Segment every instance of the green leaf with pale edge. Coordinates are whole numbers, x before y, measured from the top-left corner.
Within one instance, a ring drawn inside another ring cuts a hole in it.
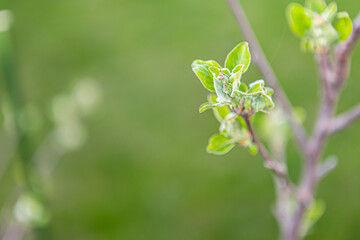
[[[244,67],[245,66],[241,64],[239,65],[238,65],[234,68],[232,76],[231,75],[230,79],[233,83],[232,87],[232,91],[231,95],[233,98],[235,91],[235,90],[239,89],[239,88],[241,84],[240,80],[243,72]]]
[[[220,103],[229,103],[231,102],[225,91],[227,90],[226,86],[223,83],[224,79],[215,79],[215,81],[214,85],[217,96],[217,101]]]
[[[254,94],[261,93],[263,90],[263,88],[260,83],[253,85],[248,91],[247,93],[250,94]]]
[[[209,142],[207,148],[207,152],[210,153],[217,155],[222,155],[228,153],[235,145],[230,139],[222,135],[218,134],[214,135],[209,139]]]
[[[339,12],[336,16],[334,24],[334,26],[339,35],[339,41],[343,41],[347,40],[350,35],[352,31],[352,22],[347,13],[345,12]]]
[[[261,80],[257,80],[249,84],[250,89],[251,88],[255,85],[259,84],[263,87],[265,84],[264,80],[260,79]]]
[[[274,107],[274,104],[270,96],[263,94],[259,95],[257,95],[252,97],[251,102],[251,108],[256,111],[265,111],[270,109]]]
[[[213,111],[216,118],[219,122],[222,122],[231,111],[227,105],[224,105],[219,107],[213,108]],[[217,96],[213,94],[209,94],[207,99],[210,103],[214,104],[219,103],[216,101],[217,97]]]
[[[245,72],[243,71],[245,66],[242,64],[240,64],[236,66],[235,67],[232,72],[234,73],[232,74],[238,74],[240,72],[241,73]]]
[[[207,61],[200,60],[196,60],[191,64],[192,69],[196,75],[202,83],[205,88],[212,92],[215,92],[213,76],[212,72],[208,69],[211,67],[216,67],[220,69],[221,69],[221,66],[215,61],[211,60]]]
[[[312,19],[310,15],[305,8],[304,8],[300,5],[295,3],[291,3],[287,8],[287,17],[290,27],[295,34],[301,37],[304,36],[307,31],[310,30],[312,23]]]
[[[236,66],[241,64],[244,65],[243,72],[246,72],[249,66],[251,61],[251,57],[248,44],[247,42],[242,42],[230,51],[226,58],[225,63],[225,67],[231,71],[233,71]]]
[[[231,75],[230,70],[226,68],[223,68],[220,70],[224,73],[223,74],[230,76]]]
[[[235,80],[239,80],[241,78],[242,74],[244,71],[243,72],[244,66],[245,65],[240,64],[242,65],[237,65],[234,69],[233,73],[230,78],[230,79]]]
[[[305,6],[312,11],[317,12],[315,13],[321,14],[326,8],[326,3],[322,0],[307,0]]]
[[[217,103],[210,103],[206,102],[208,103],[203,103],[199,108],[199,112],[201,113],[209,109],[210,109],[223,106],[223,104]]]
[[[249,84],[249,91],[248,89],[247,94],[252,95],[259,94],[263,92],[263,89],[265,84],[264,80],[257,80]]]
[[[209,67],[210,72],[213,74],[213,77],[218,77],[220,75],[221,71],[218,67],[210,66],[212,67]]]

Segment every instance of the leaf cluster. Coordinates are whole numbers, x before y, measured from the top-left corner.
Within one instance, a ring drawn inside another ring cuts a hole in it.
[[[212,136],[209,140],[207,148],[208,152],[213,154],[220,155],[224,154],[228,152],[237,144],[247,148],[251,154],[257,154],[257,146],[252,142],[252,138],[242,117],[231,111],[228,106],[225,105],[223,106],[213,108],[213,112],[217,120],[220,122],[219,133]],[[208,94],[208,99],[209,103],[216,103],[216,95],[212,94]]]
[[[249,68],[251,61],[251,56],[247,42],[242,42],[233,48],[227,56],[223,67],[214,60],[195,60],[192,64],[192,69],[205,88],[214,94],[209,95],[208,101],[200,106],[199,111],[202,112],[209,109],[213,109],[214,113],[220,124],[220,133],[211,137],[207,149],[208,152],[216,154],[223,154],[229,151],[237,144],[247,147],[252,154],[257,152],[256,145],[253,144],[251,136],[242,118],[245,115],[249,117],[260,111],[265,112],[275,107],[271,97],[273,90],[265,85],[264,80],[257,80],[247,85],[242,80],[242,76]]]
[[[338,12],[337,5],[334,1],[327,5],[323,0],[307,0],[304,7],[296,3],[291,3],[287,9],[287,17],[290,27],[294,33],[296,35],[302,39],[301,46],[306,51],[321,51],[321,49],[328,48],[331,44],[347,40],[352,31],[352,22],[347,12]]]
[[[274,104],[271,97],[273,90],[265,85],[264,80],[258,80],[247,85],[241,81],[243,75],[249,67],[251,60],[251,56],[247,42],[242,42],[229,52],[225,61],[225,66],[223,69],[216,61],[212,60],[205,61],[201,60],[195,60],[192,64],[192,69],[204,86],[207,89],[211,92],[215,92],[217,96],[216,103],[208,102],[201,105],[199,111],[202,112],[208,109],[227,105],[239,115],[246,113],[252,115],[259,111],[266,111],[274,107]]]

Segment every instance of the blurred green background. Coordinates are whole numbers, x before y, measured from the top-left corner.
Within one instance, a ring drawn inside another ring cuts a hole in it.
[[[13,33],[20,84],[26,103],[37,107],[45,117],[54,96],[70,90],[75,80],[88,77],[96,79],[102,91],[102,99],[97,108],[84,122],[88,138],[83,147],[64,156],[51,174],[51,188],[47,190],[47,203],[53,218],[47,227],[40,230],[39,238],[51,239],[199,240],[248,239],[276,239],[278,235],[277,225],[271,213],[274,200],[273,185],[270,173],[265,169],[259,156],[252,157],[243,149],[237,148],[221,158],[205,153],[208,137],[217,132],[218,124],[210,111],[198,115],[198,106],[205,101],[207,93],[189,67],[194,59],[215,59],[222,63],[228,50],[244,39],[225,1],[211,0],[68,0],[55,1],[35,0],[29,1],[5,0],[0,3],[0,9],[11,9],[15,18]],[[317,109],[318,95],[317,73],[312,55],[300,52],[298,39],[290,32],[285,19],[285,9],[289,0],[243,0],[242,4],[263,47],[292,103],[305,109],[307,113],[306,126],[310,131]],[[336,154],[339,158],[339,166],[319,185],[318,196],[326,201],[327,210],[307,239],[360,239],[360,147],[360,124],[356,123],[353,127],[333,137],[328,145],[325,156]],[[344,111],[360,101],[360,48],[356,47],[350,78],[339,104],[339,112]],[[0,205],[4,204],[16,185],[13,174],[14,164],[10,163],[0,181]],[[296,147],[291,141],[287,154],[292,177],[296,180],[301,164]],[[342,0],[337,2],[340,10],[347,10],[353,19],[360,9],[359,0]],[[31,137],[31,144],[34,148],[43,141],[50,127],[44,119],[43,128]],[[256,67],[253,63],[245,77],[247,83],[262,77]],[[0,89],[1,97],[6,90]]]

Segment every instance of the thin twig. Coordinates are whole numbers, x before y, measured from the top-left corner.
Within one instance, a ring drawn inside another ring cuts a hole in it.
[[[320,76],[321,80],[322,88],[321,88],[323,92],[322,91],[323,96],[329,96],[329,97],[333,95],[332,90],[332,84],[333,84],[332,80],[330,76],[332,74],[330,70],[332,67],[330,64],[329,54],[328,54],[327,50],[324,50],[324,51],[320,53],[316,53],[316,59],[318,67],[318,68],[320,71]]]
[[[285,114],[288,119],[292,129],[295,137],[301,149],[305,150],[306,146],[307,134],[303,127],[299,122],[293,111],[293,109],[288,99],[281,86],[279,85],[278,80],[269,63],[259,44],[257,39],[251,27],[244,11],[238,0],[227,0],[228,3],[241,29],[251,48],[253,58],[263,75],[269,83],[269,84],[274,90],[274,94],[279,103],[283,109]]]
[[[272,158],[266,149],[258,139],[253,128],[248,115],[243,115],[243,118],[246,123],[247,126],[250,133],[251,134],[253,143],[258,147],[258,150],[260,154],[264,160],[264,164],[266,168],[272,170],[279,179],[283,180],[284,184],[285,184],[289,186],[290,182],[288,177],[287,175],[287,171],[285,165],[272,159]]]
[[[309,139],[308,146],[306,150],[306,156],[305,163],[297,194],[297,199],[298,207],[294,215],[286,236],[284,239],[289,240],[299,240],[301,224],[306,210],[313,199],[313,196],[319,181],[317,170],[319,162],[329,136],[328,131],[330,123],[335,111],[340,89],[338,88],[334,88],[333,80],[335,77],[335,71],[333,68],[334,65],[329,65],[329,57],[326,49],[319,51],[316,55],[322,86],[321,102],[318,114],[311,138]]]
[[[360,104],[352,109],[344,113],[332,120],[329,131],[329,134],[333,134],[349,126],[357,120],[360,119]]]
[[[298,208],[291,222],[290,228],[287,235],[285,237],[286,240],[295,240],[299,239],[301,223],[305,212],[308,206],[311,202],[316,188],[320,179],[319,178],[317,172],[318,163],[320,160],[328,138],[330,136],[332,121],[338,99],[340,94],[341,88],[345,83],[349,73],[349,65],[351,52],[360,34],[360,14],[355,21],[354,27],[354,31],[346,42],[335,49],[335,65],[330,65],[326,64],[328,55],[323,51],[318,57],[319,68],[321,75],[322,82],[327,84],[331,82],[330,91],[332,92],[323,91],[322,98],[322,102],[315,127],[314,128],[313,135],[309,140],[309,147],[306,153],[306,162],[297,196],[298,200]],[[347,120],[352,118],[353,116],[346,118],[345,116],[345,126]],[[354,117],[356,118],[357,113],[354,109]]]
[[[293,108],[278,82],[277,78],[265,56],[238,0],[227,0],[228,3],[245,37],[251,46],[254,60],[271,87],[275,89],[275,96],[282,108],[289,121],[296,140],[301,149],[305,151],[305,165],[298,190],[296,195],[298,207],[289,220],[289,224],[283,227],[283,240],[295,240],[299,239],[301,225],[305,211],[313,199],[313,195],[320,179],[319,180],[318,164],[320,160],[327,141],[331,134],[349,125],[358,118],[360,118],[360,106],[334,119],[333,117],[341,90],[348,77],[351,53],[360,35],[360,13],[354,21],[354,25],[352,34],[346,42],[337,46],[334,50],[334,63],[330,62],[329,56],[326,50],[317,54],[317,58],[322,81],[323,92],[317,120],[311,138],[308,139],[305,131],[302,125],[298,122],[296,117],[293,112]],[[287,174],[286,165],[282,165],[271,157],[265,148],[258,140],[250,122],[248,115],[243,117],[252,136],[253,142],[258,146],[259,152],[265,161],[265,165],[272,170],[279,179],[284,179],[288,182],[289,180]]]
[[[334,66],[335,76],[337,77],[335,80],[335,88],[340,89],[344,84],[346,80],[349,73],[349,63],[351,56],[352,51],[360,36],[360,12],[353,22],[353,31],[348,40],[344,43],[338,46],[335,50],[335,57],[336,63]],[[360,117],[360,105],[355,107],[351,110],[341,115],[334,119],[331,123],[331,127],[329,130],[329,134],[333,134],[343,129],[351,124]]]

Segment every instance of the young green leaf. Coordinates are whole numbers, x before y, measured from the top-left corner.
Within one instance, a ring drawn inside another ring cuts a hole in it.
[[[261,80],[257,80],[249,84],[250,89],[251,88],[255,85],[260,84],[260,85],[262,88],[265,84],[264,80],[260,79]]]
[[[233,73],[230,78],[230,82],[231,80],[233,83],[231,97],[234,97],[235,91],[239,88],[241,84],[240,80],[243,72],[244,67],[245,66],[241,64],[239,65],[238,65],[234,68]]]
[[[263,88],[260,83],[258,83],[254,85],[248,90],[247,94],[257,94],[263,92]]]
[[[321,200],[316,200],[311,204],[305,213],[304,220],[301,227],[301,232],[303,236],[306,236],[309,232],[309,231],[312,227],[319,219],[323,214],[325,211],[325,202]]]
[[[234,70],[230,78],[231,80],[235,79],[238,80],[240,79],[243,72],[244,72],[243,69],[244,69],[244,65],[240,64],[242,65],[237,65],[234,69]]]
[[[315,13],[321,14],[326,8],[326,3],[322,0],[307,0],[305,4],[306,7],[312,11],[317,12]]]
[[[300,5],[295,3],[292,3],[288,6],[287,11],[287,18],[290,26],[293,32],[297,35],[301,37],[303,37],[308,30],[310,30],[312,23],[312,18],[308,11]]]
[[[214,135],[209,139],[209,142],[207,148],[207,152],[217,155],[222,155],[228,153],[235,145],[230,139],[222,135],[218,134]]]
[[[249,84],[250,89],[247,92],[247,94],[251,94],[252,95],[257,94],[263,92],[263,88],[265,83],[264,82],[263,80],[256,80],[258,81],[254,81],[254,82]]]
[[[223,74],[227,75],[228,76],[232,75],[231,74],[230,70],[226,68],[222,68],[221,70]]]
[[[203,103],[199,108],[199,112],[201,113],[209,109],[210,109],[223,106],[223,104],[217,103],[212,103],[206,102],[208,103]]]
[[[256,144],[251,143],[251,144],[248,145],[248,150],[251,155],[253,155],[257,154],[258,150],[258,148]]]
[[[244,65],[243,70],[241,71],[246,72],[249,66],[251,61],[251,57],[248,44],[247,42],[242,42],[230,51],[226,58],[225,63],[225,67],[231,71],[233,72],[233,71],[239,64]]]
[[[220,103],[229,103],[231,102],[226,92],[230,89],[227,89],[224,83],[225,79],[215,79],[214,85],[216,94],[217,94],[217,101]]]
[[[251,102],[251,108],[256,111],[265,111],[270,109],[274,107],[274,104],[270,96],[263,94],[259,95],[257,95],[252,97]]]
[[[222,122],[231,111],[227,105],[224,105],[220,107],[213,108],[213,111],[215,116],[219,122]],[[217,103],[216,98],[217,100],[217,96],[213,94],[209,94],[207,98],[210,103],[215,104]]]
[[[207,61],[200,60],[196,60],[191,64],[192,69],[196,75],[202,83],[205,88],[212,92],[215,92],[214,84],[213,75],[209,68],[212,67],[216,67],[220,69],[222,67],[215,61],[211,60]]]
[[[337,11],[337,4],[335,2],[331,2],[333,3],[330,3],[322,13],[321,15],[322,17],[330,22],[332,22],[332,21],[334,18]]]
[[[236,113],[232,112],[230,112],[221,123],[219,129],[220,134],[232,140],[232,142],[236,143],[241,141],[242,143],[249,138],[250,134],[248,134],[247,129],[242,128],[242,127],[237,120],[239,117]],[[242,145],[245,146],[247,145]]]
[[[246,84],[242,83],[241,83],[239,87],[239,90],[243,92],[247,92],[248,90],[248,86]]]
[[[347,13],[345,12],[339,12],[336,16],[335,23],[334,21],[334,26],[339,35],[339,41],[343,41],[347,40],[350,35],[352,31],[352,22]]]
[[[217,67],[212,66],[210,67],[209,68],[210,71],[213,75],[213,79],[215,77],[216,78],[221,74],[221,70]]]
[[[244,71],[245,67],[243,64],[240,64],[236,66],[235,67],[232,72],[234,76],[234,74],[239,74],[240,72],[240,74],[244,72],[243,69]]]

